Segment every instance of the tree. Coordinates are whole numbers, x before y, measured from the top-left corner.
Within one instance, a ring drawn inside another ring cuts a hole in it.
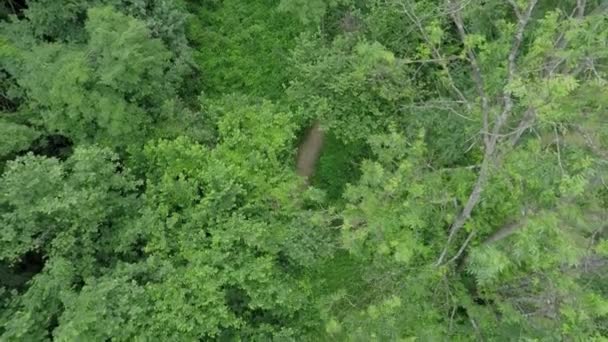
[[[139,184],[126,170],[121,170],[116,155],[108,149],[90,147],[76,149],[73,155],[64,163],[56,159],[36,156],[29,154],[8,163],[7,168],[0,182],[4,191],[0,200],[2,229],[0,239],[2,250],[0,261],[15,264],[28,253],[42,254],[45,264],[42,273],[35,276],[22,296],[14,296],[10,308],[3,316],[4,338],[15,339],[23,338],[42,339],[62,310],[63,294],[79,287],[78,283],[103,274],[104,270],[121,258],[129,258],[138,253],[133,248],[137,243],[137,236],[130,226],[139,206],[136,191]]]
[[[248,104],[246,99],[232,97],[209,107],[219,113],[219,144],[211,150],[183,138],[172,141],[161,141],[147,147],[147,202],[142,224],[148,227],[146,251],[167,265],[168,274],[148,291],[156,304],[156,312],[153,316],[155,336],[166,338],[271,338],[296,337],[317,321],[299,321],[305,317],[310,320],[314,315],[314,305],[308,300],[310,284],[304,275],[317,264],[320,257],[330,252],[323,217],[299,209],[298,198],[291,196],[299,185],[295,175],[285,172],[279,161],[286,156],[293,133],[288,128],[289,114],[280,112],[269,102]]]
[[[305,120],[318,119],[330,130],[340,138],[348,142],[365,139],[370,133],[385,130],[395,120],[399,105],[411,96],[411,90],[405,67],[393,54],[378,43],[360,42],[354,37],[337,37],[330,47],[325,47],[320,37],[307,37],[302,39],[294,53],[293,60],[295,78],[292,82],[288,91],[290,102],[299,107]]]
[[[608,2],[601,0],[417,1],[233,1],[174,2],[159,0],[31,1],[0,18],[0,159],[0,340],[21,341],[59,340],[343,340],[364,341],[421,340],[603,340],[608,335],[607,148]],[[311,179],[298,178],[298,151],[308,144],[301,139],[311,127],[326,138]]]
[[[89,35],[88,44],[84,47],[76,45],[42,44],[22,53],[21,68],[18,82],[27,93],[29,110],[41,113],[40,118],[33,122],[43,124],[48,131],[63,134],[78,142],[96,142],[112,146],[129,144],[142,139],[151,128],[152,123],[172,114],[172,105],[174,90],[164,79],[170,55],[160,40],[150,39],[150,33],[143,23],[116,12],[109,8],[90,10],[86,28]]]
[[[65,18],[61,19],[54,11],[55,3],[46,6],[41,2],[33,2],[27,11],[28,20],[17,20],[3,28],[7,38],[3,43],[2,66],[8,77],[2,81],[6,99],[11,101],[9,109],[18,122],[38,131],[43,128],[45,135],[62,135],[76,143],[97,143],[124,149],[127,145],[141,142],[149,136],[173,136],[175,131],[195,126],[192,116],[184,106],[178,94],[179,87],[191,70],[190,51],[185,44],[184,20],[177,10],[161,4],[146,6],[142,3],[123,4],[117,1],[118,7],[143,19],[128,16],[110,7],[93,7],[88,3],[74,2],[58,9]],[[41,36],[52,37],[57,35],[66,39],[40,39]],[[58,32],[43,23],[48,19],[50,25],[57,25]],[[147,16],[143,6],[153,12]]]
[[[385,281],[395,284],[408,284],[407,279],[415,274],[430,274],[428,284],[421,286],[445,293],[447,301],[434,303],[435,310],[443,310],[444,334],[460,334],[464,325],[480,338],[498,338],[511,335],[513,329],[535,338],[562,338],[566,336],[598,336],[606,329],[601,322],[606,313],[605,293],[595,288],[585,288],[584,282],[600,280],[587,274],[605,266],[605,259],[594,250],[601,239],[605,217],[605,190],[596,187],[605,176],[603,154],[595,139],[604,139],[604,129],[581,128],[587,120],[593,121],[605,105],[595,97],[583,95],[602,91],[604,51],[588,50],[590,46],[604,45],[594,39],[605,35],[604,15],[578,2],[567,12],[541,6],[536,10],[536,0],[525,4],[500,7],[503,18],[492,25],[498,34],[491,36],[466,23],[482,13],[478,7],[451,2],[444,10],[454,24],[470,69],[471,87],[462,89],[460,83],[451,83],[462,71],[457,64],[449,64],[446,55],[453,48],[442,44],[448,37],[435,42],[421,18],[432,18],[403,3],[404,14],[419,32],[431,58],[424,63],[435,63],[446,72],[450,92],[441,94],[455,96],[455,111],[466,109],[479,116],[481,149],[479,164],[455,168],[412,161],[388,163],[379,153],[377,159],[385,163],[366,163],[358,186],[346,192],[354,206],[347,206],[344,226],[347,246],[355,253],[381,262]],[[391,265],[396,260],[412,261],[419,249],[431,258],[440,250],[435,272],[425,273],[429,259],[410,272]],[[377,299],[376,312],[385,299],[390,302],[387,316],[376,315],[376,319],[386,325],[385,331],[394,331],[392,320],[399,302],[390,299],[398,290],[392,289]],[[393,213],[391,207],[405,201],[425,204],[422,219],[416,207]],[[405,156],[391,139],[379,145],[394,149],[392,155]],[[398,337],[414,336],[402,322],[396,333]],[[442,226],[449,223],[447,242],[441,243]],[[399,192],[400,179],[414,182]],[[394,180],[386,169],[401,167]],[[428,295],[413,302],[432,302],[434,298]],[[409,224],[418,227],[414,236],[407,228]],[[420,173],[419,179],[411,174],[412,165]],[[334,321],[332,330],[339,331],[340,321]],[[406,201],[417,194],[427,198]],[[358,303],[356,307],[364,309],[368,303]],[[394,218],[397,214],[408,215],[405,219]],[[347,315],[344,324],[353,324]],[[575,43],[586,40],[593,45]],[[421,149],[409,147],[414,154]],[[416,322],[415,327],[430,323]],[[378,269],[370,265],[370,272]]]
[[[257,96],[277,101],[282,97],[284,88],[289,80],[289,62],[287,58],[295,45],[297,36],[303,29],[302,25],[289,16],[279,12],[273,2],[256,1],[245,3],[241,1],[227,0],[219,3],[211,2],[207,4],[193,4],[195,16],[191,18],[189,25],[189,36],[194,45],[198,48],[194,56],[200,69],[202,86],[206,96],[217,97],[232,93],[241,93],[251,96]]]

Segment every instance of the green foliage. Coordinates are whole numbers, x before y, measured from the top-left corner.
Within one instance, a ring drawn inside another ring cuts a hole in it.
[[[608,26],[605,1],[544,0],[490,1],[211,0],[203,1],[126,0],[31,0],[0,13],[0,280],[0,341],[306,340],[321,341],[555,340],[600,341],[608,336],[607,222],[608,192],[608,131],[604,117],[608,106]],[[311,122],[325,129],[325,139],[313,177],[303,180],[295,172],[296,151]]]
[[[89,7],[101,3],[95,0],[93,4],[80,0],[70,1],[36,0],[38,1],[28,1],[28,8],[25,13],[27,18],[31,23],[31,28],[32,32],[37,38],[66,41],[83,39],[83,33],[80,29],[83,24],[83,16]]]
[[[351,144],[347,145],[336,138],[333,134],[329,134],[325,139],[323,150],[318,162],[314,176],[312,180],[313,185],[327,192],[328,199],[334,201],[341,198],[347,183],[352,183],[356,181],[360,175],[358,167],[358,162],[368,155],[369,150],[364,144]]]
[[[190,51],[185,42],[184,21],[177,8],[162,2],[147,5],[143,2],[124,4],[115,0],[117,7],[145,20],[126,15],[111,7],[94,7],[84,2],[71,2],[62,7],[44,2],[33,2],[26,12],[30,22],[23,20],[2,27],[8,41],[3,41],[1,65],[8,73],[2,84],[21,122],[44,128],[48,135],[61,134],[76,143],[96,143],[123,149],[127,146],[155,136],[174,136],[176,131],[195,126],[194,120],[177,97],[181,83],[191,70]],[[36,28],[44,31],[30,33],[30,23],[40,23]],[[56,34],[66,39],[53,39]],[[48,37],[40,42],[34,39]],[[62,30],[74,31],[70,35]],[[20,140],[27,140],[25,133]],[[56,25],[58,31],[48,25]],[[193,132],[191,136],[202,136]]]
[[[39,137],[39,132],[27,126],[14,123],[3,120],[0,123],[0,158],[3,158],[12,154],[13,153],[27,150],[35,139]]]
[[[326,233],[312,215],[296,211],[293,202],[296,198],[284,196],[297,186],[293,177],[285,179],[273,169],[261,164],[257,156],[264,152],[272,160],[272,150],[266,150],[271,146],[280,147],[286,136],[273,133],[278,122],[265,120],[267,135],[259,134],[255,138],[262,143],[249,145],[250,156],[241,154],[239,159],[233,159],[240,138],[232,130],[238,128],[238,120],[259,118],[258,116],[242,117],[257,108],[262,118],[270,104],[252,107],[225,113],[226,121],[220,122],[220,134],[230,134],[212,151],[184,139],[173,141],[162,141],[148,148],[146,153],[151,160],[146,193],[147,201],[145,224],[150,229],[146,251],[166,260],[182,277],[169,276],[151,290],[161,314],[166,315],[156,333],[179,333],[182,338],[228,335],[263,338],[287,333],[282,327],[312,309],[307,305],[308,285],[295,273],[285,271],[312,267],[322,251]],[[246,126],[240,126],[245,137],[251,133]],[[184,327],[174,326],[178,321]]]
[[[62,0],[55,1],[42,0],[29,0],[24,15],[30,23],[31,30],[35,37],[42,40],[59,42],[78,41],[82,42],[87,38],[83,30],[87,11],[92,7],[112,6],[128,14],[146,22],[149,28],[157,38],[161,38],[167,44],[172,47],[179,47],[180,51],[175,52],[181,55],[189,51],[185,39],[183,6],[181,1],[137,0]]]
[[[281,0],[278,9],[281,11],[295,15],[304,25],[314,24],[318,25],[329,9],[343,3],[348,3],[348,0],[314,0],[310,1],[298,0]]]
[[[189,37],[199,49],[195,54],[195,59],[200,69],[204,93],[213,96],[236,92],[264,97],[275,100],[279,98],[288,82],[289,52],[295,45],[297,36],[303,28],[296,21],[277,10],[275,1],[258,1],[246,2],[235,0],[227,0],[215,5],[200,5],[196,7],[196,16],[191,19],[189,27]]]
[[[127,214],[137,207],[135,196],[127,194],[135,191],[138,183],[126,172],[117,172],[118,167],[116,155],[107,149],[91,148],[79,148],[64,164],[53,158],[40,157],[29,154],[8,163],[1,182],[4,189],[1,200],[3,211],[2,249],[1,260],[14,261],[29,251],[42,251],[52,254],[81,256],[92,257],[98,248],[112,248],[116,246],[103,246],[103,243],[116,243],[118,236],[111,238],[110,232],[105,230],[112,226],[112,221],[121,222],[123,214]],[[108,241],[101,239],[103,235]]]
[[[137,213],[139,205],[135,192],[139,183],[132,178],[127,170],[119,171],[116,155],[109,150],[91,147],[76,149],[73,155],[65,162],[50,158],[40,157],[29,154],[9,163],[1,181],[2,188],[6,190],[1,199],[3,229],[0,241],[2,246],[1,260],[11,263],[16,262],[28,252],[39,253],[48,258],[43,272],[35,277],[28,285],[28,290],[21,296],[15,298],[2,322],[5,327],[3,338],[38,340],[47,335],[46,330],[62,312],[64,296],[69,292],[77,278],[84,279],[102,274],[110,256],[119,253],[126,256],[132,253],[131,243],[137,242],[129,239],[128,228],[131,223],[131,217]]]
[[[351,38],[339,37],[333,42],[331,47],[326,47],[318,37],[305,37],[300,41],[292,59],[297,77],[292,81],[289,91],[290,102],[299,107],[303,116],[322,120],[337,137],[347,142],[364,140],[371,133],[385,130],[391,122],[394,122],[399,111],[399,104],[411,96],[408,80],[405,73],[406,68],[393,54],[378,43],[358,42]]]
[[[165,73],[170,55],[160,40],[150,39],[150,33],[143,23],[116,12],[109,8],[90,10],[87,24],[88,44],[84,47],[77,45],[43,44],[23,53],[22,67],[18,82],[29,98],[29,110],[40,113],[40,122],[50,131],[66,135],[78,143],[94,141],[112,146],[121,146],[142,139],[149,130],[152,123],[160,121],[173,110],[171,100],[173,89],[164,81]]]
[[[127,275],[118,272],[98,279],[92,280],[85,285],[78,294],[74,293],[66,294],[63,300],[64,312],[59,319],[59,326],[53,333],[53,339],[60,341],[115,339],[124,341],[142,337],[142,332],[146,328],[144,324],[153,307],[145,293],[145,287],[138,284]]]

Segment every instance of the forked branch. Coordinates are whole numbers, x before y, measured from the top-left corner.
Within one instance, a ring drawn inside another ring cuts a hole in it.
[[[436,263],[437,266],[443,264],[452,241],[457,234],[469,219],[473,210],[479,202],[483,191],[489,177],[490,171],[497,158],[496,148],[499,141],[501,131],[513,109],[513,101],[511,92],[508,89],[509,84],[513,81],[517,72],[516,66],[516,61],[523,39],[525,29],[530,19],[532,12],[536,5],[538,0],[530,0],[525,11],[519,18],[518,23],[510,50],[507,59],[507,72],[505,86],[503,97],[503,108],[492,128],[492,135],[488,137],[484,153],[484,158],[478,176],[471,193],[462,211],[451,226],[446,244]],[[454,10],[456,16],[458,19],[461,15],[459,11]]]

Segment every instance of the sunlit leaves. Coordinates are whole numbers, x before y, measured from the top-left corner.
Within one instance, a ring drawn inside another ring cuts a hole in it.
[[[405,66],[401,65],[391,52],[378,43],[357,42],[352,39],[340,37],[333,42],[331,47],[317,47],[314,42],[303,41],[295,51],[293,60],[296,76],[289,90],[292,102],[298,106],[307,118],[322,118],[328,127],[341,139],[348,141],[364,140],[372,132],[385,130],[396,118],[399,112],[399,103],[409,98],[410,94],[409,80],[405,73]]]
[[[34,156],[30,154],[10,162],[0,182],[5,192],[0,200],[6,207],[1,217],[3,222],[2,237],[3,252],[0,258],[9,261],[14,261],[29,251],[43,251],[47,253],[62,255],[68,254],[91,255],[95,250],[79,250],[84,245],[99,248],[113,248],[104,244],[105,240],[98,237],[110,233],[106,230],[112,223],[117,225],[123,220],[121,216],[136,208],[135,197],[127,195],[135,190],[138,183],[127,173],[117,172],[116,156],[111,151],[95,148],[84,148],[76,150],[73,156],[64,163],[54,159]]]
[[[171,55],[159,39],[153,39],[150,31],[144,23],[120,13],[109,7],[89,9],[86,24],[86,44],[61,43],[43,43],[23,52],[18,62],[19,67],[14,76],[27,95],[29,109],[41,116],[30,121],[42,125],[49,131],[66,135],[77,143],[94,142],[112,146],[124,146],[138,141],[151,132],[151,123],[167,122],[174,113],[162,113],[172,108],[165,105],[174,95],[174,83],[165,81]]]

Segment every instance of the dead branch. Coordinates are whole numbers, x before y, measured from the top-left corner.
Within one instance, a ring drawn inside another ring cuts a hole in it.
[[[460,248],[456,254],[449,262],[452,262],[457,260],[462,254],[465,250],[468,245],[474,236],[475,236],[476,232],[475,230],[472,230],[465,241]]]

